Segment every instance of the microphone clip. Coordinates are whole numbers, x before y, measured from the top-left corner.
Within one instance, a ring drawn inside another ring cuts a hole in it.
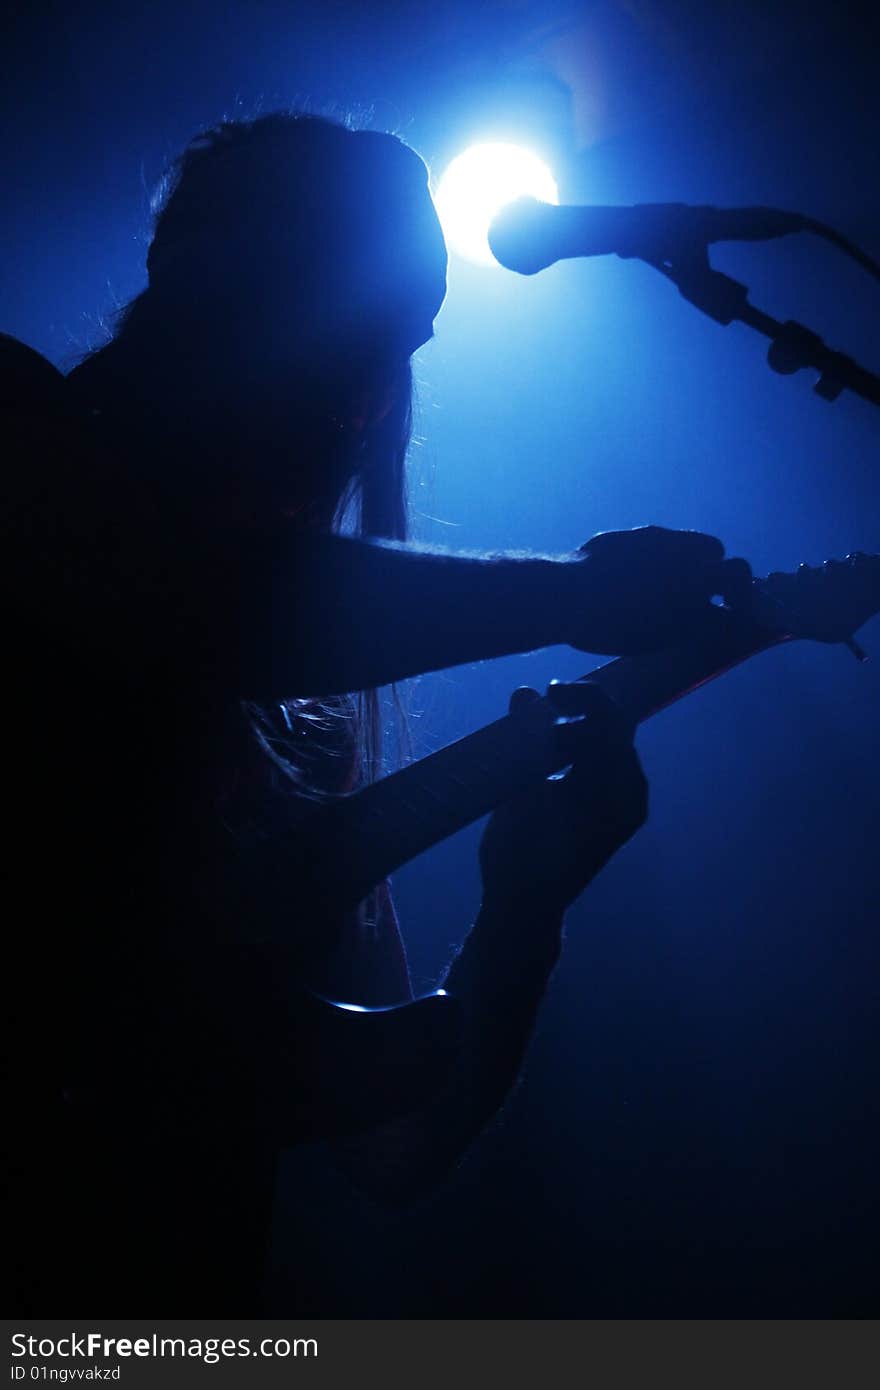
[[[748,290],[746,286],[723,273],[711,268],[706,247],[701,253],[695,252],[676,260],[653,260],[647,261],[678,287],[681,296],[724,327],[741,318],[748,303]]]

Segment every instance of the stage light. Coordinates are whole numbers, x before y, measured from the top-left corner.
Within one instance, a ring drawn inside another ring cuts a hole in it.
[[[518,146],[499,143],[474,145],[452,160],[441,177],[435,196],[435,204],[449,247],[468,260],[485,265],[497,265],[488,245],[487,234],[491,221],[502,207],[520,197],[530,196],[551,204],[558,204],[558,191],[550,170],[533,152]]]

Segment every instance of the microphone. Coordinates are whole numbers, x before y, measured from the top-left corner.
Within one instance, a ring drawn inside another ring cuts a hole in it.
[[[721,208],[674,203],[625,206],[556,206],[530,198],[522,198],[504,208],[491,223],[488,236],[491,251],[502,266],[522,274],[533,274],[561,259],[613,254],[626,258],[638,257],[650,262],[667,262],[703,252],[710,242],[729,240],[767,240],[805,229],[809,221],[802,215],[765,207]]]

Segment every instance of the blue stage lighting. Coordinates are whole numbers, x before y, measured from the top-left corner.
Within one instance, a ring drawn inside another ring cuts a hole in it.
[[[487,234],[491,221],[502,207],[520,197],[530,196],[551,204],[558,204],[558,190],[550,170],[534,153],[522,147],[501,143],[486,143],[472,146],[452,160],[441,177],[435,196],[437,210],[449,247],[468,260],[485,265],[497,264],[489,248]]]

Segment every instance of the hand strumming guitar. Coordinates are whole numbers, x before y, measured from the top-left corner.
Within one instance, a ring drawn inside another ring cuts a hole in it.
[[[589,711],[582,721],[582,746],[565,775],[548,779],[499,808],[489,820],[481,845],[480,860],[484,889],[484,911],[516,917],[557,920],[620,847],[639,829],[647,817],[648,787],[632,741],[633,732],[614,703],[599,687],[579,682],[576,692],[580,706],[589,693]],[[513,693],[509,714],[522,724],[523,738],[538,738],[560,711],[526,686]]]
[[[590,707],[575,735],[583,745],[574,749],[572,766],[564,777],[545,780],[493,813],[484,834],[480,854],[484,891],[480,914],[442,985],[459,1003],[461,1027],[460,1053],[445,1084],[419,1108],[345,1145],[339,1158],[358,1184],[381,1201],[402,1202],[432,1189],[497,1111],[518,1076],[547,982],[559,956],[563,913],[618,848],[640,827],[646,815],[648,789],[632,744],[632,732],[611,700],[596,686],[578,685],[554,689],[553,704],[526,687],[513,693],[510,714],[522,724],[522,738],[541,742],[570,691],[581,714],[587,697]]]

